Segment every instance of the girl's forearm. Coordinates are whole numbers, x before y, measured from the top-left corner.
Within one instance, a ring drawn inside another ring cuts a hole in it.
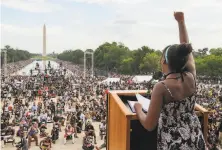
[[[179,31],[180,43],[189,43],[189,39],[186,27],[185,22],[186,21],[179,21],[178,23]]]
[[[140,111],[137,111],[137,114],[138,118],[140,121],[143,127],[146,128],[146,122],[145,124],[146,120],[146,115],[142,110],[138,110]]]

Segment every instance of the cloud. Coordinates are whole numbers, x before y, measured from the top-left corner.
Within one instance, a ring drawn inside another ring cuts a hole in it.
[[[148,0],[67,0],[65,1],[76,2],[80,3],[95,4],[136,4],[145,2]]]
[[[2,6],[6,7],[20,10],[29,12],[40,13],[46,13],[55,11],[62,10],[62,9],[61,5],[48,2],[47,0],[2,0],[1,3]]]
[[[114,24],[119,24],[128,25],[137,24],[137,21],[135,20],[116,20],[115,19]]]
[[[1,30],[4,36],[4,33],[7,33],[15,35],[32,36],[42,36],[43,31],[43,27],[42,26],[26,27],[23,26],[23,27],[15,25],[5,24],[1,24],[0,27],[1,25]],[[47,35],[54,35],[52,36],[60,35],[63,31],[62,27],[54,26],[50,26],[46,28],[47,32]]]
[[[52,26],[47,25],[47,51],[53,52],[51,51],[60,52],[66,49],[75,49],[79,48],[84,50],[88,48],[96,49],[101,43],[115,41],[123,43],[131,49],[135,49],[144,45],[147,45],[152,48],[162,50],[165,46],[179,42],[178,29],[177,24],[173,16],[174,10],[184,11],[186,20],[186,23],[190,39],[195,49],[206,47],[218,47],[222,45],[221,37],[222,33],[222,21],[219,16],[222,16],[222,0],[185,0],[187,1],[169,0],[165,1],[161,0],[65,0],[60,4],[64,7],[67,3],[70,6],[56,15],[49,13],[46,19],[47,24],[51,24]],[[11,23],[13,19],[9,17],[5,17],[4,24],[1,25],[3,44],[8,44],[15,47],[17,46],[28,50],[41,52],[42,48],[42,22],[45,14],[38,14],[37,18],[26,18],[29,19],[40,19],[37,21],[40,25],[33,24],[34,26],[19,25],[20,22]],[[14,0],[16,2],[31,4],[37,12],[39,8],[44,10],[48,4],[52,10],[57,10],[49,1],[43,0],[22,1]],[[80,5],[75,5],[77,1]],[[2,0],[7,2],[8,0]],[[35,4],[39,5],[33,6]]]
[[[43,29],[43,25],[37,26],[22,26],[10,24],[1,24],[1,42],[3,46],[5,45],[9,45],[13,47],[17,47],[23,49],[25,49],[31,52],[35,52],[37,53],[42,52]],[[51,52],[57,49],[58,48],[64,50],[65,44],[67,44],[68,43],[64,42],[64,44],[59,45],[62,41],[67,41],[63,39],[65,36],[63,34],[64,32],[62,27],[58,26],[48,26],[50,25],[46,26],[47,52]]]

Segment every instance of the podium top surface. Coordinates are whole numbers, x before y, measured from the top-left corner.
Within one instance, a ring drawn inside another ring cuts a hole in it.
[[[135,112],[134,114],[126,103],[126,100],[122,100],[121,98],[122,96],[135,97],[136,93],[137,94],[145,95],[147,92],[147,90],[112,90],[114,91],[109,91],[109,95],[111,95],[111,96],[118,104],[122,111],[125,115],[128,118],[132,120],[137,120],[138,118]],[[209,111],[208,111],[204,108],[198,104],[195,104],[195,110],[199,111],[199,113],[209,113]],[[131,99],[126,99],[129,100]]]
[[[130,96],[134,96],[136,94],[146,94],[147,90],[113,90],[108,92],[111,94],[124,95]]]
[[[121,109],[121,110],[125,115],[128,118],[132,120],[137,120],[138,118],[136,114],[131,111],[129,107],[126,103],[127,100],[131,100],[130,99],[124,100],[121,99],[121,96],[124,96],[135,97],[136,94],[140,94],[143,95],[147,93],[147,90],[111,90],[113,91],[109,91],[109,93],[113,99],[114,99]]]

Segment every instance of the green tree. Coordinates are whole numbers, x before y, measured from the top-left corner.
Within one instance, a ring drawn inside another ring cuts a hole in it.
[[[98,47],[94,52],[94,56],[95,68],[105,71],[109,71],[116,72],[124,74],[129,74],[152,73],[160,69],[160,59],[162,56],[162,52],[159,50],[155,50],[147,46],[143,46],[135,50],[129,50],[129,48],[119,41],[119,43],[115,42],[110,43],[106,42]],[[212,48],[208,54],[208,48],[204,48],[193,52],[196,62],[196,66],[198,75],[204,75],[213,76],[222,75],[221,68],[222,64],[221,60],[222,48],[215,48],[217,49]],[[80,50],[67,50],[60,54],[59,54],[57,58],[63,60],[70,61],[76,64],[83,64],[84,51]],[[87,64],[90,69],[91,66],[91,56],[87,56]],[[92,52],[92,49],[87,49],[86,51]]]
[[[107,70],[108,71],[113,71],[117,69],[118,70],[121,64],[121,60],[122,60],[128,56],[130,52],[128,48],[121,43],[118,43],[114,42],[112,43],[105,43],[101,45],[96,49],[94,55],[95,53],[95,64],[98,68]]]
[[[32,54],[25,50],[15,49],[8,45],[5,46],[5,47],[1,49],[1,64],[5,63],[4,62],[4,52],[2,51],[6,51],[7,53],[7,63],[15,62],[29,59],[31,58]]]
[[[151,53],[146,54],[142,61],[142,62],[139,67],[141,70],[141,71],[146,72],[152,73],[156,71],[160,68],[160,57],[161,59],[160,55],[156,54],[158,53],[153,52]]]
[[[220,56],[212,55],[208,55],[208,56],[196,58],[195,63],[196,61],[196,67],[198,75],[202,75],[215,76],[222,76],[222,57]]]
[[[131,57],[130,57],[123,59],[121,62],[120,69],[118,70],[124,74],[132,74],[133,72],[132,66],[133,64],[133,58]]]
[[[210,54],[212,54],[218,56],[222,56],[222,48],[213,48],[211,49],[210,50]]]
[[[208,51],[208,48],[204,48],[202,49],[198,49],[198,52],[200,56],[206,56]]]
[[[73,61],[74,63],[79,64],[83,64],[83,62],[84,52],[82,50],[78,49],[76,50],[72,53]]]
[[[149,48],[150,47],[144,46],[142,46],[142,47],[138,49],[133,51],[132,53],[134,62],[133,61],[133,65],[132,68],[134,73],[135,71],[138,75],[141,71],[141,69],[139,67],[142,62],[144,57],[145,57],[146,54],[150,54],[150,53],[154,52],[154,50]]]

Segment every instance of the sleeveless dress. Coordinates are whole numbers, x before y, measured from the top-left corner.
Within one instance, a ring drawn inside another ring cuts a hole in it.
[[[170,103],[164,104],[160,116],[158,123],[157,145],[157,149],[160,150],[206,150],[204,138],[202,132],[200,123],[198,118],[194,111],[195,101],[195,94],[191,96],[179,101],[171,101]],[[173,96],[168,87],[162,82],[165,87],[172,97],[174,97]]]

